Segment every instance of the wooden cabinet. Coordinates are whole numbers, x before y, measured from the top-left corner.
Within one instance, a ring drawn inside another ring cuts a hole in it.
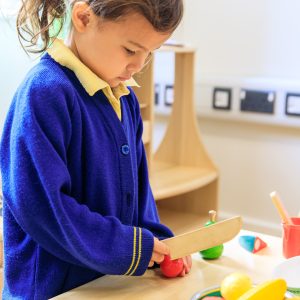
[[[136,78],[141,87],[134,89],[140,102],[144,126],[143,140],[145,145],[149,167],[151,185],[158,209],[161,221],[172,229],[174,233],[178,234],[198,228],[208,219],[208,211],[212,209],[217,210],[218,199],[218,170],[210,158],[202,142],[198,128],[194,100],[194,65],[195,53],[194,49],[183,47],[175,47],[165,46],[159,51],[175,51],[174,100],[172,111],[165,135],[156,153],[152,153],[154,90],[154,61],[150,62]]]

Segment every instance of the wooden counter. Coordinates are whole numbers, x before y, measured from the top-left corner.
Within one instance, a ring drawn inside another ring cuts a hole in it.
[[[158,299],[189,299],[198,291],[214,285],[220,285],[221,281],[226,275],[238,270],[247,273],[252,279],[254,283],[259,283],[271,278],[271,274],[275,265],[284,260],[281,250],[281,238],[242,230],[240,235],[256,235],[263,239],[268,245],[268,247],[255,254],[248,252],[239,245],[237,238],[225,244],[225,248],[222,257],[217,260],[209,261],[202,260],[198,253],[193,254],[193,266],[190,274],[182,278],[167,279],[162,277],[159,269],[147,271],[142,277],[106,276],[93,281],[82,286],[53,298],[57,300],[68,299],[76,300],[80,299],[129,299],[149,300]]]

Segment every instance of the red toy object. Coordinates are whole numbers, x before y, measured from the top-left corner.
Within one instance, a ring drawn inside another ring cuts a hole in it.
[[[300,218],[298,217],[292,217],[291,219],[293,223],[292,225],[282,223],[283,229],[283,253],[286,258],[289,258],[300,255]]]
[[[267,247],[267,245],[263,240],[258,237],[254,236],[240,236],[239,241],[240,245],[245,249],[250,252],[255,253],[266,247]]]
[[[164,276],[170,278],[176,277],[182,272],[183,268],[183,260],[180,258],[175,260],[171,260],[170,257],[171,256],[165,256],[164,260],[163,261],[160,265],[160,268]]]

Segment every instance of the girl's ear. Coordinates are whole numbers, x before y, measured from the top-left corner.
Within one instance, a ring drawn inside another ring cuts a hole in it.
[[[92,15],[93,15],[89,5],[85,2],[83,1],[79,1],[74,4],[71,15],[72,21],[72,23],[74,27],[78,32],[83,33],[91,22]]]

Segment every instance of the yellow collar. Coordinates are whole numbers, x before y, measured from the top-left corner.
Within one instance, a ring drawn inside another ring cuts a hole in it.
[[[62,40],[56,39],[53,42],[52,47],[47,51],[50,56],[57,62],[62,65],[70,69],[74,72],[84,88],[91,97],[98,91],[104,89],[110,94],[112,93],[111,89],[107,82],[106,82],[100,78],[79,60],[71,50],[64,44]],[[123,95],[129,94],[129,91],[126,86],[139,86],[133,78],[132,78],[122,83],[117,87],[113,89],[114,94],[118,100]]]

